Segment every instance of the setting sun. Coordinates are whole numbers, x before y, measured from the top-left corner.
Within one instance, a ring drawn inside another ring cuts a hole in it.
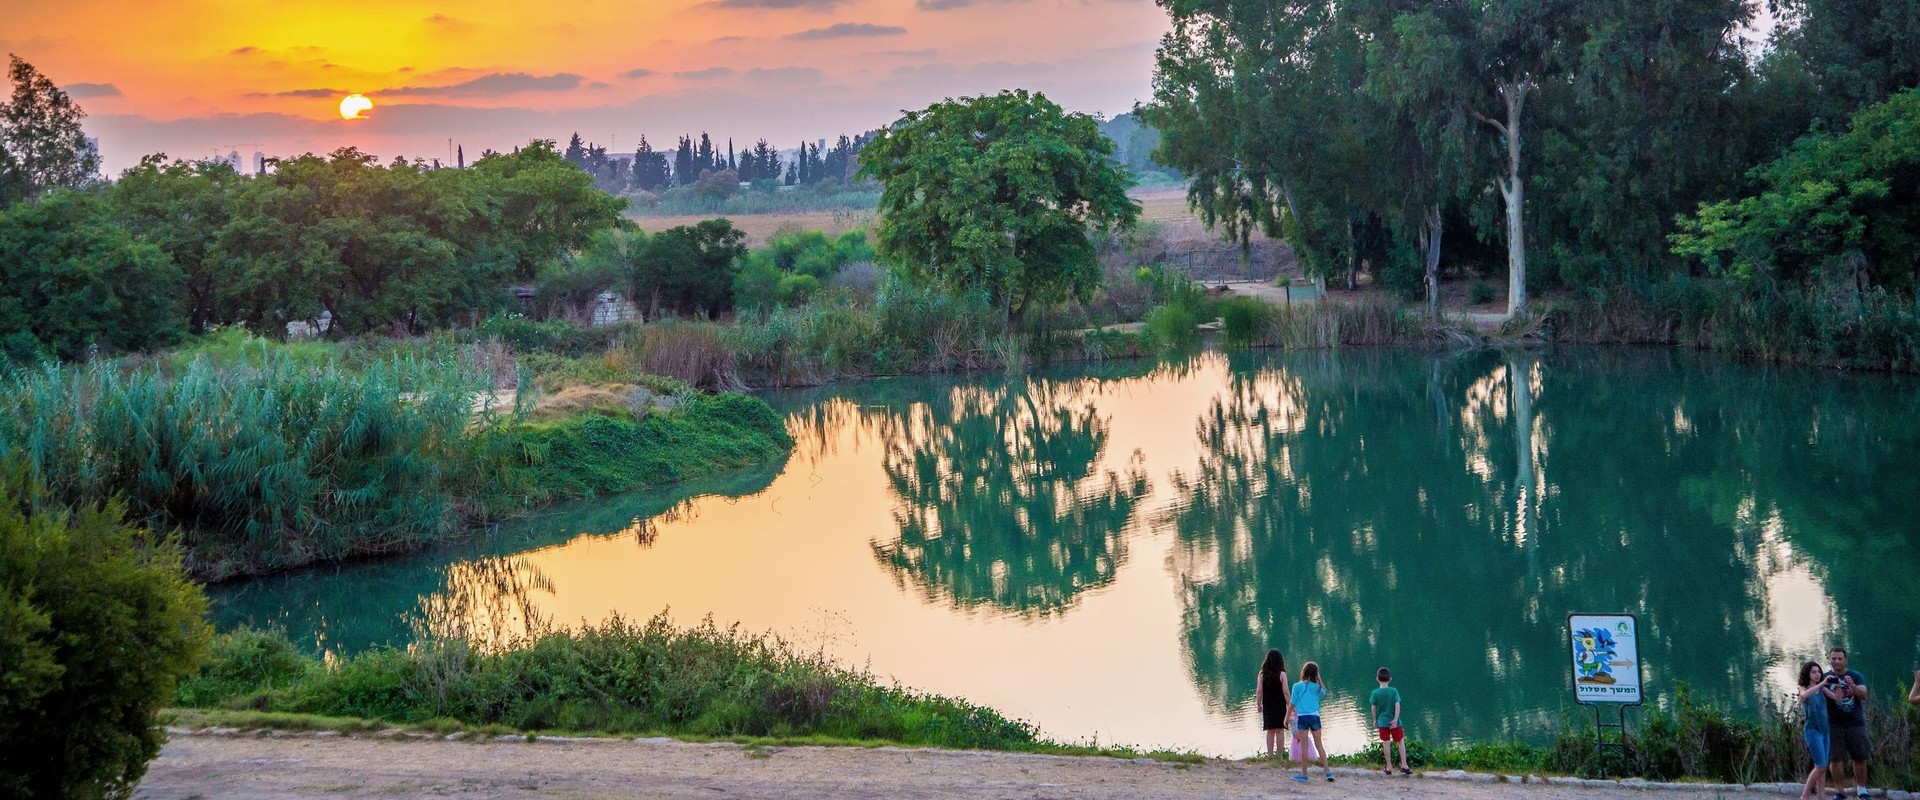
[[[370,99],[361,94],[356,93],[342,99],[339,106],[340,115],[344,119],[362,119],[361,114],[371,109],[374,104]]]

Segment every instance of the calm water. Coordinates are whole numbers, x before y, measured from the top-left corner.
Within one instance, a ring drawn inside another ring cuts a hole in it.
[[[1562,630],[1569,611],[1635,611],[1651,699],[1670,702],[1676,683],[1745,710],[1786,689],[1794,663],[1842,640],[1876,689],[1889,694],[1920,662],[1920,380],[1742,366],[1658,350],[1443,356],[1377,352],[1199,356],[1177,362],[1112,364],[1018,376],[899,379],[770,396],[800,444],[788,463],[756,472],[560,509],[453,551],[248,583],[218,593],[220,623],[280,626],[332,653],[409,640],[420,627],[488,636],[521,628],[530,615],[558,625],[660,612],[772,631],[920,689],[961,696],[1036,722],[1052,737],[1249,754],[1261,745],[1251,697],[1258,660],[1270,646],[1327,670],[1329,748],[1356,750],[1368,734],[1359,709],[1377,666],[1395,669],[1411,737],[1538,739],[1571,702]]]

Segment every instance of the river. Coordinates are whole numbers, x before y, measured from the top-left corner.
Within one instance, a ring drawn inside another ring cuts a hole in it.
[[[1371,732],[1361,710],[1377,666],[1394,670],[1412,740],[1544,739],[1559,716],[1586,713],[1573,703],[1565,618],[1574,611],[1635,613],[1649,704],[1670,704],[1683,681],[1699,697],[1749,713],[1786,692],[1795,665],[1843,642],[1876,691],[1892,694],[1920,663],[1920,380],[1773,368],[1666,350],[1615,349],[1439,355],[1402,351],[1235,353],[1039,370],[1029,374],[897,378],[768,395],[799,443],[788,462],[742,474],[558,508],[454,548],[219,587],[216,622],[277,627],[332,654],[409,641],[421,629],[496,639],[524,629],[530,617],[550,626],[659,613],[768,631],[917,689],[958,696],[1036,723],[1052,738],[1250,755],[1262,745],[1252,698],[1258,661],[1270,646],[1283,650],[1291,673],[1315,660],[1328,676],[1327,745],[1336,752],[1360,749]]]

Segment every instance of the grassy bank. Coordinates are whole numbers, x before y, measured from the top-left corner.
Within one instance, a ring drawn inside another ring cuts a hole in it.
[[[497,650],[481,651],[461,641],[430,641],[405,649],[380,650],[327,663],[303,654],[282,636],[249,631],[221,634],[202,673],[182,684],[177,698],[181,707],[370,719],[401,725],[444,724],[615,735],[662,734],[717,737],[812,737],[849,741],[883,740],[905,744],[1014,750],[1036,749],[1045,744],[1031,726],[968,703],[883,684],[870,674],[846,669],[817,652],[805,652],[779,639],[706,624],[677,628],[660,615],[642,624],[615,619],[597,626],[530,637]]]
[[[1811,764],[1798,719],[1770,709],[1755,718],[1743,718],[1695,701],[1685,685],[1679,685],[1668,708],[1651,708],[1631,729],[1624,748],[1599,748],[1590,714],[1573,712],[1561,721],[1550,745],[1505,742],[1432,746],[1410,740],[1409,757],[1414,766],[1426,769],[1453,769],[1510,774],[1565,774],[1589,777],[1641,778],[1660,781],[1693,780],[1733,783],[1798,783],[1804,780]],[[1920,709],[1902,702],[1909,687],[1899,686],[1896,691],[1879,690],[1869,710],[1869,735],[1875,749],[1868,776],[1870,786],[1920,789],[1920,741]],[[1363,752],[1333,759],[1340,763],[1369,767],[1383,762],[1378,741]]]
[[[705,395],[674,381],[638,376],[600,383],[543,405],[533,391],[494,392],[517,372],[511,355],[495,343],[461,345],[443,338],[399,346],[239,343],[216,337],[200,352],[64,367],[48,365],[0,376],[0,460],[17,467],[48,502],[69,507],[96,507],[115,499],[125,503],[130,519],[177,535],[190,574],[208,581],[288,569],[306,564],[412,550],[465,530],[470,524],[562,500],[637,489],[783,459],[792,445],[779,416],[758,399],[733,394]]]

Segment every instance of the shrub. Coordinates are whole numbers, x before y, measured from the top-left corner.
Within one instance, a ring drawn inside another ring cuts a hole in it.
[[[248,706],[265,703],[260,693],[288,688],[304,677],[313,664],[312,660],[298,651],[284,635],[244,629],[214,636],[208,659],[199,672],[182,681],[178,690],[178,702],[189,707],[210,707],[215,705]]]
[[[972,704],[879,684],[872,675],[842,667],[818,652],[802,652],[776,637],[752,635],[708,621],[690,628],[678,628],[661,615],[638,625],[617,617],[599,625],[532,636],[500,648],[479,648],[459,640],[432,640],[405,650],[375,650],[323,667],[312,659],[289,690],[269,696],[268,710],[378,718],[401,724],[447,718],[474,725],[499,724],[522,730],[557,730],[615,733],[678,733],[715,736],[822,736],[968,748],[1019,748],[1038,744],[1035,728]],[[206,672],[247,672],[219,663],[232,652],[223,650]]]
[[[642,327],[626,344],[640,371],[675,379],[704,390],[723,391],[740,388],[741,384],[734,372],[734,358],[716,324],[670,320]]]
[[[22,512],[31,503],[12,491],[0,497],[0,794],[12,797],[75,798],[127,797],[165,740],[155,715],[207,651],[206,600],[198,588],[183,577],[178,552],[123,522],[122,508],[117,503],[71,513],[42,510]]]
[[[482,433],[480,448],[503,455],[488,471],[485,490],[494,497],[493,505],[522,506],[555,500],[626,492],[776,460],[793,446],[781,416],[760,399],[737,394],[691,396],[672,411],[638,418],[628,414],[589,412],[551,422],[535,422],[504,426]]]
[[[1220,306],[1224,334],[1228,343],[1241,346],[1252,346],[1270,343],[1272,336],[1273,309],[1269,303],[1256,297],[1240,296],[1223,301]]]
[[[1491,284],[1483,280],[1476,279],[1469,285],[1468,294],[1468,300],[1470,305],[1481,305],[1492,302],[1498,294]]]
[[[1160,306],[1149,313],[1146,322],[1148,330],[1161,345],[1170,347],[1184,345],[1193,341],[1197,335],[1196,328],[1200,321],[1197,312],[1184,302]]]

